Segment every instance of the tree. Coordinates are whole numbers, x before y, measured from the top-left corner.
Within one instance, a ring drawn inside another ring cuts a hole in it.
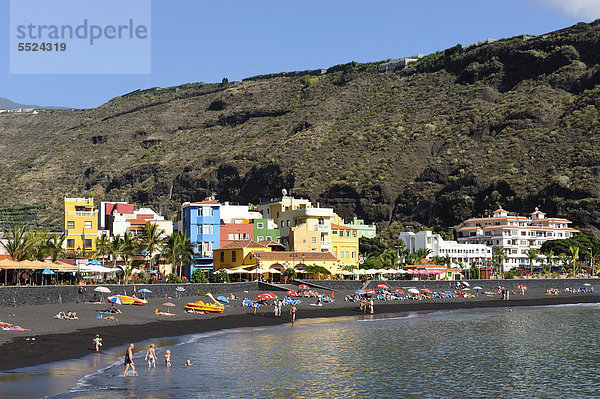
[[[387,250],[379,256],[379,257],[381,261],[380,265],[381,267],[379,268],[392,268],[396,269],[398,267],[399,259],[397,250],[394,248],[392,248]]]
[[[126,284],[128,283],[133,273],[133,270],[132,259],[126,261],[125,265],[121,265],[117,267],[122,273]]]
[[[292,268],[287,268],[282,272],[282,276],[284,277],[284,284],[287,284],[288,277],[290,279],[292,279],[296,277],[296,273],[294,269]]]
[[[550,249],[545,252],[542,254],[546,257],[546,261],[548,265],[548,274],[550,274],[551,273],[554,255],[554,251],[551,249]]]
[[[136,252],[137,252],[138,248],[137,242],[129,231],[126,231],[122,237],[121,256],[124,259],[125,263],[129,263],[129,259],[133,257]]]
[[[498,269],[498,276],[502,276],[502,267],[503,261],[507,259],[508,258],[505,247],[499,246],[494,248],[494,251],[492,257],[492,265],[496,268]]]
[[[164,240],[161,236],[164,234],[164,230],[158,228],[158,225],[155,223],[148,223],[144,228],[139,239],[139,245],[146,251],[147,261],[147,267],[149,270],[152,266],[152,260],[154,252],[162,246]]]
[[[25,260],[28,253],[32,246],[35,245],[35,240],[31,236],[27,234],[25,226],[21,227],[14,225],[10,231],[5,231],[6,242],[2,241],[0,244],[3,246],[14,261],[20,261]]]
[[[172,235],[168,236],[160,255],[169,262],[170,262],[174,270],[178,271],[179,278],[181,279],[184,264],[191,264],[193,261],[193,246],[189,238],[185,234],[178,232],[174,232]]]
[[[197,268],[198,269],[195,269],[191,276],[191,282],[196,283],[208,283],[208,279],[206,275],[201,269]]]
[[[573,277],[576,277],[576,263],[579,258],[579,252],[580,248],[576,246],[571,246],[570,245],[568,254],[571,267],[573,271]]]
[[[96,239],[96,249],[98,257],[102,259],[102,264],[104,267],[104,263],[106,256],[110,255],[110,251],[111,243],[109,237],[103,234],[104,235],[102,235]]]
[[[372,237],[374,238],[366,237],[359,237],[359,253],[366,257],[373,255],[377,256],[384,252],[386,249],[385,245],[382,243],[379,237]]]
[[[531,273],[533,273],[534,269],[533,268],[533,262],[538,260],[539,258],[539,253],[538,249],[532,248],[531,248],[526,251],[527,258],[528,257],[530,268]]]
[[[117,266],[117,260],[121,255],[124,244],[120,234],[117,234],[110,243],[110,244],[107,248],[107,254],[111,256],[113,259],[113,263],[114,261],[113,267],[116,268]]]
[[[319,275],[322,274],[326,275],[330,275],[331,273],[328,269],[322,266],[318,265],[307,265],[303,270],[303,272],[310,274],[315,274]]]
[[[63,246],[66,236],[64,235],[59,236],[58,234],[50,234],[46,239],[45,244],[47,251],[47,255],[51,258],[52,262],[56,262],[60,256],[61,257],[66,256],[66,252],[63,248]]]

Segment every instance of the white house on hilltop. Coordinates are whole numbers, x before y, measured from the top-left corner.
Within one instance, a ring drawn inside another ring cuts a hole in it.
[[[569,227],[571,221],[561,218],[547,218],[545,213],[536,208],[529,217],[521,216],[510,216],[506,210],[500,208],[493,212],[492,216],[480,218],[472,218],[464,221],[462,227],[456,229],[458,243],[483,244],[494,247],[505,247],[507,258],[503,263],[503,270],[509,270],[514,267],[527,266],[529,262],[526,252],[532,248],[539,249],[545,241],[569,238],[579,230]]]

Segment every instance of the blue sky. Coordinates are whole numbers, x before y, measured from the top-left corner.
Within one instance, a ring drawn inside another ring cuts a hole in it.
[[[151,49],[151,74],[137,75],[27,75],[9,74],[10,0],[0,0],[0,96],[20,103],[77,107],[95,107],[114,97],[139,88],[172,86],[188,82],[218,82],[225,76],[231,81],[258,74],[320,68],[353,61],[366,62],[432,52],[450,47],[458,43],[466,44],[486,38],[500,38],[523,34],[540,34],[570,26],[580,21],[589,22],[600,16],[600,1],[596,0],[402,0],[356,1],[350,0],[254,1],[152,0]]]

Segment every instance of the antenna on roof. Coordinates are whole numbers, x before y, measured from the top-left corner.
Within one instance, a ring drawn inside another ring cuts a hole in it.
[[[284,187],[281,191],[283,196],[287,196],[288,193],[286,189]]]

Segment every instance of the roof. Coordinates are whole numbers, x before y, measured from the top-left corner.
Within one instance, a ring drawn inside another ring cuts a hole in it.
[[[286,247],[281,243],[276,241],[270,240],[263,240],[265,241],[261,241],[260,243],[266,246],[279,246]]]
[[[213,200],[204,200],[206,201],[195,202],[191,202],[190,205],[219,205],[221,204],[217,201]]]
[[[298,252],[286,251],[264,252],[256,252],[252,251],[252,254],[258,259],[262,261],[293,261],[299,263],[304,263],[314,261],[337,261],[337,258],[329,252]]]
[[[509,212],[507,211],[500,207],[501,208],[499,208],[492,213],[505,212]]]
[[[262,243],[257,242],[253,240],[235,240],[218,249],[231,249],[254,248],[267,248],[267,246]]]
[[[565,230],[570,231],[578,231],[577,229],[571,228],[560,228],[545,226],[533,225],[535,226],[523,226],[501,225],[491,225],[493,226],[475,227],[476,226],[470,227],[463,227],[456,230],[456,231],[475,230],[481,229],[481,230],[504,229],[519,229],[542,230],[549,230],[553,231],[554,230],[561,231]]]
[[[358,230],[357,228],[349,227],[350,226],[341,225],[333,223],[331,223],[331,228],[334,229],[339,229],[354,230]]]
[[[464,221],[464,223],[474,221],[498,220],[516,219],[529,220],[531,220],[529,218],[522,216],[503,216],[501,217],[492,217],[472,218],[468,219]]]
[[[127,219],[127,223],[128,222],[131,224],[146,224],[146,220],[145,219],[133,218],[131,219]]]
[[[106,204],[106,208],[105,210],[106,214],[112,214],[115,209],[117,213],[124,214],[133,214],[135,209],[135,205],[131,204],[117,203],[108,203]]]

